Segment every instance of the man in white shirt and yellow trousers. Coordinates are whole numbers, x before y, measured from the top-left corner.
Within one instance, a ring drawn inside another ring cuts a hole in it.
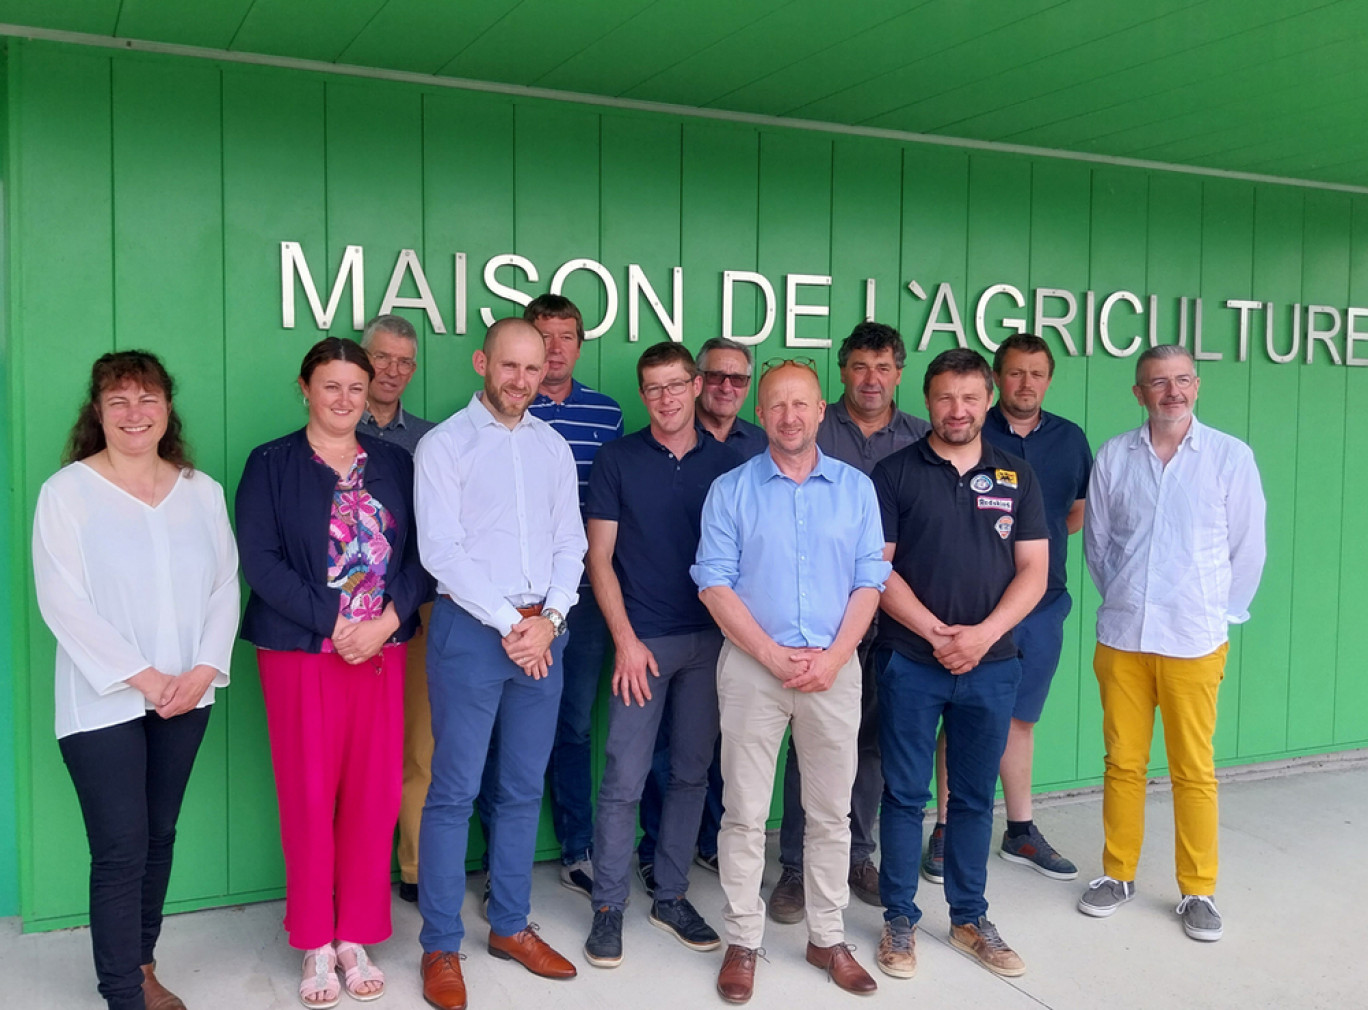
[[[1087,566],[1104,600],[1098,612],[1094,666],[1101,694],[1105,748],[1103,876],[1091,882],[1077,906],[1085,914],[1105,918],[1134,896],[1136,870],[1143,838],[1147,770],[1156,704],[1162,717],[1173,792],[1177,881],[1182,897],[1177,909],[1189,938],[1219,941],[1223,923],[1214,901],[1218,862],[1218,807],[1213,745],[1218,695],[1229,647],[1228,625],[1246,622],[1265,560],[1265,501],[1252,451],[1244,442],[1200,423],[1192,414],[1200,384],[1192,357],[1179,344],[1147,348],[1137,361],[1135,396],[1149,414],[1145,425],[1110,439],[1098,453],[1088,491],[1084,532]]]

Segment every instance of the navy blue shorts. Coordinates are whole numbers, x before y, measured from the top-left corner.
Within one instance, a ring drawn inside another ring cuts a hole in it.
[[[1013,638],[1019,652],[1022,672],[1012,716],[1017,720],[1033,724],[1039,721],[1062,651],[1064,622],[1071,610],[1072,602],[1070,595],[1065,592],[1048,605],[1031,613],[1013,630]]]

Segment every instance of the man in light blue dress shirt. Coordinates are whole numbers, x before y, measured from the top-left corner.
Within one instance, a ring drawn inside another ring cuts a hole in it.
[[[848,903],[849,817],[861,707],[861,679],[856,649],[873,616],[890,564],[883,560],[883,537],[873,485],[859,470],[821,454],[815,441],[825,408],[816,371],[805,364],[787,361],[760,377],[757,412],[769,440],[769,450],[715,480],[705,503],[697,560],[691,572],[702,599],[727,638],[717,664],[725,811],[718,843],[727,947],[717,990],[728,1003],[749,1000],[766,917],[760,891],[764,867],[765,822],[769,812],[778,750],[789,726],[805,769],[803,797],[807,814],[804,865],[808,931],[807,959],[849,992],[872,993],[876,983],[855,960],[844,938],[843,911]]]

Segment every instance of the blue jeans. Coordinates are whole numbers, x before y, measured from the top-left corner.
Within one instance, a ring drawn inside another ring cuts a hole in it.
[[[655,657],[660,676],[652,681],[652,697],[642,705],[626,705],[614,698],[606,747],[607,763],[600,789],[595,839],[593,907],[624,908],[630,888],[629,870],[637,817],[637,806],[651,768],[659,726],[667,706],[671,717],[669,777],[662,807],[656,860],[656,896],[662,900],[684,897],[707,785],[707,774],[720,729],[715,669],[722,636],[713,630],[643,640]]]
[[[882,649],[877,659],[884,791],[882,808],[880,890],[886,920],[905,915],[914,925],[922,915],[915,902],[922,842],[922,822],[934,764],[938,723],[944,722],[950,797],[945,834],[944,890],[953,925],[977,921],[989,908],[984,895],[991,842],[994,795],[1021,671],[1017,658],[982,664],[966,674],[955,676],[941,666],[917,663],[892,650]]]
[[[562,861],[567,865],[588,858],[594,831],[590,742],[593,707],[596,701],[609,637],[603,616],[591,591],[586,587],[581,587],[579,600],[566,617],[570,635],[564,649],[563,670],[564,684],[549,766],[549,779],[553,827],[562,847]]]
[[[484,625],[443,596],[435,602],[428,637],[427,670],[434,742],[432,777],[421,821],[419,849],[419,908],[424,920],[419,939],[424,951],[459,951],[465,933],[461,913],[466,881],[465,864],[469,822],[496,725],[498,771],[488,796],[494,817],[488,827],[491,875],[490,926],[494,933],[507,936],[525,929],[530,908],[531,875],[545,776],[561,694],[563,638],[552,643],[553,664],[547,677],[535,681],[506,657],[497,630]]]

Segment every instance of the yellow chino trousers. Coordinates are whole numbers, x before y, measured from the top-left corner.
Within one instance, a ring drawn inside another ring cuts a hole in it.
[[[431,778],[431,763],[434,746],[426,674],[426,637],[433,605],[429,602],[420,608],[420,629],[409,644],[404,687],[404,746],[402,800],[399,821],[399,837],[397,855],[401,878],[406,883],[416,883],[418,870],[418,841],[421,816]]]
[[[1228,642],[1207,656],[1185,659],[1117,650],[1098,643],[1093,663],[1100,690],[1106,751],[1103,808],[1104,834],[1103,871],[1120,881],[1134,881],[1143,841],[1146,785],[1156,705],[1162,717],[1173,794],[1176,878],[1182,894],[1214,895],[1218,866],[1218,804],[1213,745],[1219,687],[1224,673]]]

